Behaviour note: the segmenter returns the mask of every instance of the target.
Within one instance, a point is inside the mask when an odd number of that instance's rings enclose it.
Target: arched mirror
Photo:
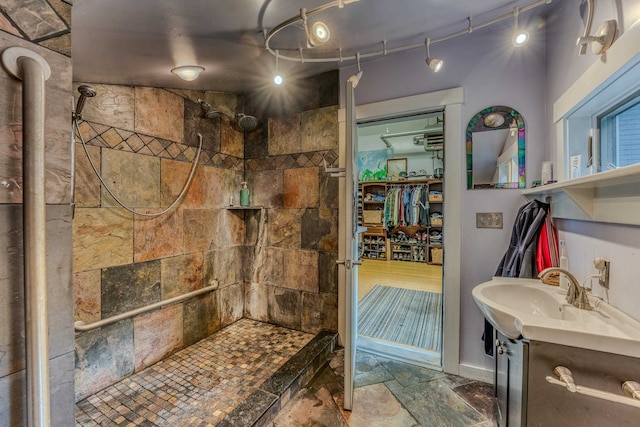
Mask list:
[[[467,127],[466,134],[467,189],[496,188],[507,188],[511,189],[526,188],[525,173],[525,125],[522,116],[513,108],[505,106],[493,106],[485,109],[473,116]]]

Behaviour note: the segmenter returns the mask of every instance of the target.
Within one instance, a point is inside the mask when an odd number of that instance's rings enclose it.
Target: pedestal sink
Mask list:
[[[579,347],[636,357],[640,357],[640,322],[602,301],[597,299],[590,299],[595,310],[589,311],[576,308],[566,302],[564,293],[556,287],[545,285],[541,281],[532,279],[506,278],[497,277],[475,287],[472,292],[475,301],[487,320],[504,335],[512,339],[523,338]]]

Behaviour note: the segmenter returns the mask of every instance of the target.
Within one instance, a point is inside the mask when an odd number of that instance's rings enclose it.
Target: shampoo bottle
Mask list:
[[[559,260],[559,267],[568,270],[568,259],[566,255],[565,243],[563,239],[559,241],[560,249],[561,254]],[[564,274],[560,273],[559,280],[559,285],[560,289],[564,291],[568,290],[569,284],[567,276]]]
[[[245,182],[241,182],[242,188],[241,186],[240,197],[240,205],[243,206],[249,206],[249,190],[247,187],[247,183]]]

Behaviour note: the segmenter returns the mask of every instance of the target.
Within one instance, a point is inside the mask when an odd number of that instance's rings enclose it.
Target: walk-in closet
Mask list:
[[[359,243],[361,264],[358,275],[358,348],[374,353],[429,366],[439,366],[442,343],[442,268],[444,259],[443,228],[445,188],[444,171],[444,112],[438,111],[358,124],[358,154],[359,178],[357,205],[358,225],[367,229],[361,235]]]

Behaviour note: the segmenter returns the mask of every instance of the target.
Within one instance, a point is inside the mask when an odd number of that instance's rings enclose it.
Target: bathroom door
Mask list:
[[[345,343],[344,390],[344,409],[352,410],[356,354],[357,322],[358,269],[359,262],[358,234],[365,230],[357,227],[356,205],[357,199],[356,195],[358,178],[356,135],[356,123],[354,93],[354,85],[351,79],[346,84],[346,133],[345,156],[345,207],[343,217],[339,219],[344,222],[344,239],[345,244],[344,251],[344,260],[339,261],[346,277],[345,282],[346,287],[345,298]]]

